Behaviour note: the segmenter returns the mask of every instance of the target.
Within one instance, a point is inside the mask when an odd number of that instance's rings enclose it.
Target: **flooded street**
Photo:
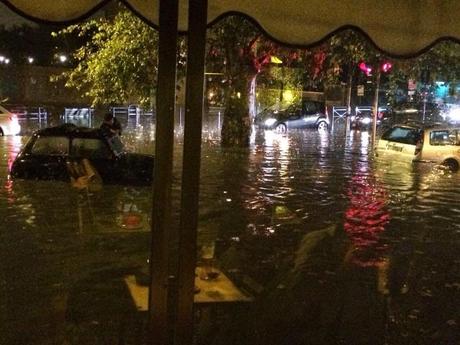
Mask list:
[[[372,154],[370,132],[348,131],[337,127],[336,132],[294,131],[284,134],[260,131],[255,133],[250,149],[222,149],[214,136],[204,132],[203,137],[198,248],[212,248],[216,265],[242,290],[254,297],[254,301],[241,309],[217,310],[211,328],[203,326],[205,315],[197,319],[197,337],[202,344],[460,344],[460,175],[422,164],[414,165],[379,159]],[[103,189],[78,191],[65,182],[8,180],[8,167],[37,123],[23,124],[23,136],[0,137],[0,209],[2,222],[0,234],[0,344],[119,344],[121,336],[130,345],[141,331],[134,307],[122,278],[131,274],[146,275],[150,246],[151,189],[104,185]],[[154,133],[149,123],[124,123],[125,129],[122,138],[129,150],[146,153],[154,152]],[[174,196],[179,192],[181,137],[177,134]]]

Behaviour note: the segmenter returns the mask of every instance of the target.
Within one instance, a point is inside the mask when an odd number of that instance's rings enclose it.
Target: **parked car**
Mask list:
[[[372,107],[368,106],[366,107],[357,107],[354,115],[350,116],[350,129],[365,130],[372,128],[373,120],[373,116]],[[390,120],[389,112],[387,107],[379,107],[377,115],[377,126],[389,124]]]
[[[403,103],[397,104],[392,109],[393,116],[400,121],[410,120],[432,122],[439,122],[443,120],[441,116],[441,110],[439,106],[435,103],[429,102],[407,102]]]
[[[101,130],[84,127],[78,127],[72,124],[67,124],[36,131],[22,149],[13,163],[9,175],[14,179],[37,179],[71,181],[72,172],[69,168],[70,163],[80,162],[84,159],[88,160],[100,176],[103,183],[110,184],[133,185],[152,185],[154,159],[153,155],[126,152],[118,135],[111,138],[104,137]]]
[[[0,105],[0,136],[7,135],[16,135],[20,133],[21,129],[18,119],[16,115]]]
[[[327,130],[329,126],[329,121],[325,104],[324,102],[304,100],[299,105],[295,104],[291,105],[285,109],[277,110],[269,108],[260,113],[257,117],[256,121],[262,128],[285,132],[289,129],[315,128],[321,130]]]
[[[378,142],[376,149],[377,155],[417,162],[429,162],[443,165],[455,171],[459,169],[460,165],[460,127],[452,128],[441,125],[405,124],[400,124],[392,127],[383,134]]]

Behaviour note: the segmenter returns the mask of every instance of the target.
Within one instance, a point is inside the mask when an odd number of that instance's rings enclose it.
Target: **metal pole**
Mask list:
[[[217,128],[217,132],[220,133],[221,125],[221,113],[222,112],[218,111],[218,119]]]
[[[176,59],[178,12],[178,0],[161,0],[159,14],[159,67],[158,71],[157,112],[155,140],[155,162],[154,171],[151,237],[150,275],[151,280],[149,294],[148,342],[155,345],[164,345],[170,343],[171,326],[168,322],[169,311],[168,306],[168,282],[169,270],[168,263],[169,239],[168,235],[171,231],[171,202],[174,132],[174,115],[176,80]]]
[[[332,116],[330,116],[330,120],[329,118],[331,125],[331,130],[332,134],[334,132],[335,120],[334,107],[332,107]],[[326,107],[327,109],[327,106]]]
[[[424,85],[423,94],[423,117],[422,121],[424,124],[425,120],[426,110],[427,94],[426,84]]]
[[[373,149],[376,145],[376,138],[377,118],[378,113],[379,97],[379,93],[381,74],[379,66],[378,66],[376,70],[377,75],[376,76],[374,100],[373,109],[373,122],[372,143],[372,147]]]
[[[184,126],[184,141],[183,164],[181,202],[178,281],[179,286],[175,345],[188,345],[193,344],[193,337],[194,315],[193,311],[197,244],[198,206],[200,171],[203,101],[206,30],[207,16],[207,0],[189,0],[189,16],[187,72],[186,87],[186,106]]]
[[[347,133],[350,129],[350,125],[351,125],[350,121],[351,113],[352,113],[351,108],[352,90],[353,76],[353,72],[354,70],[352,66],[349,66],[349,75],[347,91],[347,112],[345,124],[346,128],[345,132]]]

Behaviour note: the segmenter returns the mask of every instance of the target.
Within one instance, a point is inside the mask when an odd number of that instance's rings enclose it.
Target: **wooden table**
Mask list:
[[[205,280],[199,278],[202,272],[202,268],[197,266],[196,270],[195,285],[199,290],[199,292],[195,294],[194,301],[199,304],[216,303],[247,302],[251,302],[253,299],[238,288],[221,270],[213,269],[219,273],[217,279]],[[126,284],[128,288],[135,305],[139,311],[148,311],[149,287],[145,285],[138,284],[134,275],[129,275],[124,278]]]

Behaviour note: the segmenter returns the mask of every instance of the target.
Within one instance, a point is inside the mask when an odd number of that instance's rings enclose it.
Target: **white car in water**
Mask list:
[[[460,127],[452,127],[437,125],[410,125],[402,124],[393,126],[382,135],[376,147],[376,155],[381,156],[388,157],[392,159],[416,162],[429,162],[443,165],[454,171],[458,170],[460,166]]]
[[[20,133],[21,127],[19,123],[18,118],[16,114],[12,113],[0,105],[0,136],[7,135],[16,135]]]

